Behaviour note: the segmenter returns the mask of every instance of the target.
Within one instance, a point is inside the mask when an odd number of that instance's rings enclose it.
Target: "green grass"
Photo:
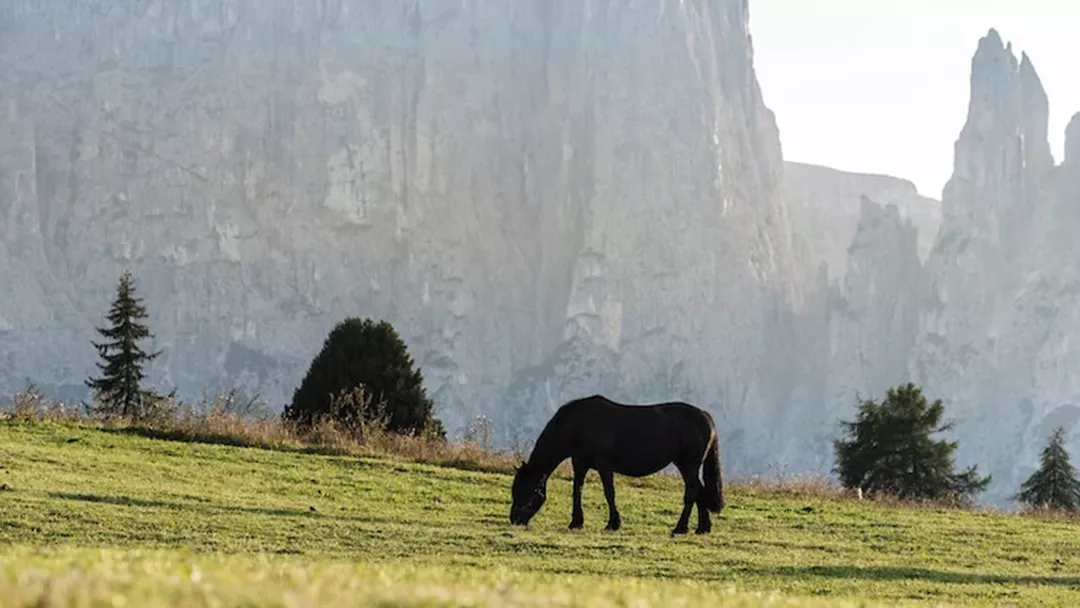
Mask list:
[[[1080,523],[944,509],[891,507],[824,496],[802,497],[734,489],[710,536],[667,537],[681,507],[681,482],[658,475],[639,482],[618,476],[615,484],[624,527],[614,534],[602,530],[607,515],[598,481],[593,473],[585,486],[586,530],[569,533],[570,487],[564,478],[550,481],[548,503],[527,530],[508,525],[509,476],[390,461],[166,441],[68,424],[0,420],[0,605],[97,605],[122,596],[128,606],[173,605],[575,605],[843,605],[854,599],[988,605],[1080,605]]]

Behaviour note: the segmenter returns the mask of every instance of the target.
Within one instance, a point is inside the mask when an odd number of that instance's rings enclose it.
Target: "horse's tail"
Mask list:
[[[723,484],[721,466],[719,456],[718,440],[714,430],[705,457],[703,465],[704,501],[706,508],[712,512],[719,513],[724,507]]]

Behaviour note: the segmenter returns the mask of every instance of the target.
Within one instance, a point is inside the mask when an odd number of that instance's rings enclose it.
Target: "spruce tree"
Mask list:
[[[134,281],[129,271],[125,271],[120,278],[115,299],[107,316],[110,328],[94,328],[106,340],[100,343],[92,342],[104,362],[97,364],[102,373],[101,377],[88,379],[86,383],[94,392],[99,411],[108,415],[119,415],[126,418],[138,419],[142,417],[150,400],[157,398],[157,394],[142,389],[141,384],[145,377],[143,365],[157,358],[162,352],[148,353],[138,346],[138,341],[153,337],[144,321],[149,316],[140,298],[136,296]]]
[[[1041,453],[1041,467],[1021,485],[1021,492],[1016,496],[1017,500],[1031,506],[1074,511],[1080,510],[1080,483],[1077,479],[1076,472],[1064,447],[1064,428],[1058,427],[1053,433],[1048,444]]]
[[[958,443],[934,440],[931,434],[948,430],[952,425],[940,425],[944,410],[940,399],[929,405],[920,388],[909,384],[888,390],[883,401],[864,400],[859,403],[855,422],[840,422],[850,439],[834,441],[837,464],[836,471],[845,487],[861,489],[866,492],[887,494],[906,499],[963,499],[984,489],[990,483],[990,477],[980,478],[973,466],[959,473],[953,471],[953,455]]]

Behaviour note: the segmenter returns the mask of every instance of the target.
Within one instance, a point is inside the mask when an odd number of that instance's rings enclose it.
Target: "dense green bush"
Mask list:
[[[307,430],[322,419],[330,419],[359,435],[363,434],[365,426],[377,423],[394,433],[445,435],[441,422],[434,416],[432,403],[423,387],[420,371],[416,369],[404,343],[390,324],[384,321],[376,322],[370,319],[348,318],[337,325],[327,337],[322,349],[313,360],[305,377],[294,393],[292,403],[284,409],[283,419]]]

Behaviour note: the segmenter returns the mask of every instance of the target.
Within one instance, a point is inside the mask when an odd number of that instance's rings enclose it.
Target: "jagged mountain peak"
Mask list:
[[[1018,66],[1019,62],[1013,51],[1013,46],[1011,42],[1005,43],[998,31],[992,27],[987,34],[979,40],[973,60],[973,65],[991,65],[998,62],[1015,70]]]
[[[995,242],[1009,238],[1007,225],[1030,215],[1038,195],[1039,183],[1054,166],[1048,138],[1049,106],[1046,93],[1032,61],[1026,54],[1018,62],[1011,45],[1003,45],[995,29],[980,41],[971,63],[970,97],[967,120],[955,145],[954,173],[943,193],[945,235],[976,226],[977,233]]]
[[[1080,112],[1077,112],[1072,118],[1066,130],[1065,149],[1065,164],[1070,167],[1080,165]]]
[[[1020,63],[1013,52],[1011,43],[1005,46],[995,30],[981,39],[971,61],[971,105],[995,102],[1007,103],[1009,95],[1004,95],[1017,76],[1020,69]]]
[[[891,203],[881,204],[864,195],[860,197],[860,227],[866,224],[886,220],[900,225],[904,224],[899,209],[896,205]]]
[[[1002,37],[996,28],[990,27],[986,35],[980,40],[980,48],[983,46],[991,46],[999,48],[1003,48],[1004,44]]]
[[[920,312],[919,335],[909,367],[913,379],[949,403],[963,437],[957,460],[977,464],[996,478],[987,494],[1000,500],[1012,492],[1043,435],[1043,426],[1061,423],[1070,429],[1080,418],[1080,409],[1070,403],[1080,351],[1070,344],[1070,336],[1075,335],[1078,303],[1072,267],[1059,261],[1075,257],[1071,231],[1063,228],[1075,196],[1070,173],[1055,171],[1048,139],[1049,101],[1032,59],[1024,52],[1017,62],[1011,46],[1004,46],[995,30],[982,39],[972,61],[970,112],[956,145],[954,174],[943,196],[943,225],[926,268],[930,291]],[[1078,118],[1073,143],[1066,146],[1066,163],[1077,162],[1080,122]]]
[[[1046,96],[1044,87],[1035,67],[1029,56],[1023,52],[1018,71],[1024,88],[1039,95],[1045,100]]]
[[[860,197],[859,219],[851,245],[848,249],[848,255],[858,259],[856,252],[865,248],[872,248],[881,252],[887,251],[889,255],[901,255],[909,261],[913,267],[921,266],[917,250],[917,232],[910,218],[902,216],[900,207],[892,202],[881,203],[865,195]],[[887,241],[896,246],[881,247],[882,241]]]
[[[909,180],[886,175],[849,172],[823,166],[789,161],[784,163],[784,197],[789,203],[789,211],[794,233],[806,243],[811,264],[827,263],[829,276],[840,281],[847,270],[847,250],[852,241],[860,216],[863,197],[885,204],[894,204],[905,218],[910,219],[918,230],[918,247],[920,259],[926,259],[940,223],[941,211],[940,202],[920,195],[914,183]]]

